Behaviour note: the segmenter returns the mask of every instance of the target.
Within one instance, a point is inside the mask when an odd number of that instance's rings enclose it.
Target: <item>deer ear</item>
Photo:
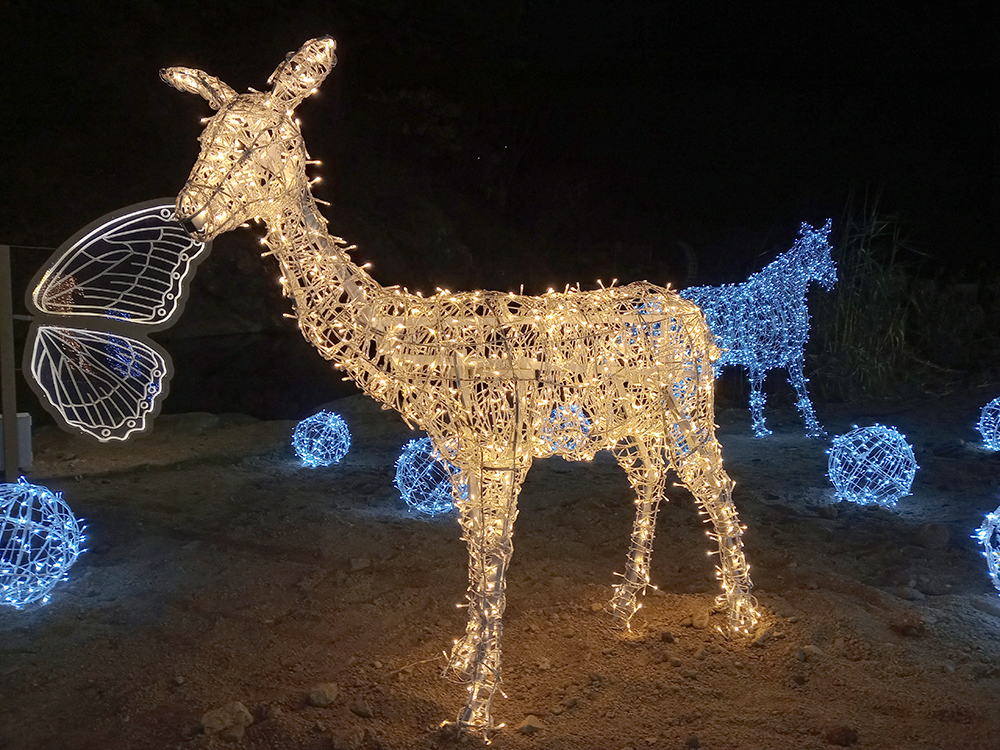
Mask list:
[[[335,55],[336,43],[331,37],[322,37],[306,42],[296,53],[290,53],[284,62],[278,66],[267,82],[273,85],[272,95],[287,105],[289,109],[293,109],[305,98],[314,93],[338,60]]]
[[[216,110],[238,97],[236,91],[217,78],[196,69],[180,67],[172,67],[160,70],[160,76],[163,81],[179,90],[200,95],[207,100],[212,108]]]

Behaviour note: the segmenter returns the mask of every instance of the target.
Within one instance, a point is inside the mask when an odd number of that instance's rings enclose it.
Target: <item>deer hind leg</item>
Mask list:
[[[719,562],[715,571],[723,590],[715,603],[728,613],[728,634],[749,632],[757,620],[754,598],[750,595],[751,584],[742,544],[742,528],[731,496],[734,484],[723,468],[720,446],[712,434],[695,449],[690,451],[684,441],[672,451],[679,478],[694,496],[699,506],[699,512],[709,516],[714,528],[708,535],[718,546]]]
[[[752,427],[756,437],[764,437],[772,434],[770,430],[766,428],[763,412],[766,400],[763,390],[763,386],[766,375],[766,370],[751,368],[748,375],[751,391],[749,400],[752,416]]]
[[[826,432],[816,419],[811,400],[809,396],[803,371],[803,359],[801,354],[788,365],[789,382],[795,390],[798,398],[796,405],[804,419],[806,427],[806,436],[812,438],[821,438],[826,436]]]
[[[459,502],[463,535],[469,549],[469,570],[468,619],[465,633],[452,650],[445,672],[458,681],[468,683],[468,699],[458,718],[459,729],[487,733],[492,727],[492,700],[500,682],[500,644],[503,614],[505,607],[505,576],[512,554],[512,531],[517,511],[516,502],[527,466],[510,469],[484,468],[468,472],[468,498]]]
[[[636,492],[636,514],[631,539],[631,545],[622,582],[615,586],[615,593],[609,605],[616,622],[627,627],[631,618],[640,607],[636,597],[649,585],[649,572],[656,518],[659,504],[663,497],[667,467],[662,442],[643,442],[633,437],[616,446],[614,450],[615,457],[626,472],[631,485]]]

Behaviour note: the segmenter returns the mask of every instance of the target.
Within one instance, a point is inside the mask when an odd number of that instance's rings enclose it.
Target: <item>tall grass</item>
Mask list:
[[[838,284],[832,293],[810,295],[813,317],[810,347],[812,368],[810,376],[815,393],[826,400],[839,401],[889,396],[905,380],[912,357],[906,339],[909,310],[907,272],[913,250],[906,237],[904,224],[899,218],[880,212],[878,198],[866,195],[862,200],[850,199],[840,225],[840,235],[833,252],[838,268]]]

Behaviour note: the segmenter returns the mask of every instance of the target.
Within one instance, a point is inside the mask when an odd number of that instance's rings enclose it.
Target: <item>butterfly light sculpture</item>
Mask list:
[[[177,222],[172,199],[159,199],[126,207],[100,218],[66,241],[51,257],[29,287],[25,303],[36,319],[30,328],[23,369],[31,375],[28,380],[43,405],[63,428],[101,442],[121,441],[150,428],[167,393],[173,366],[167,352],[146,335],[169,327],[179,318],[195,268],[210,252],[211,243],[195,241]]]

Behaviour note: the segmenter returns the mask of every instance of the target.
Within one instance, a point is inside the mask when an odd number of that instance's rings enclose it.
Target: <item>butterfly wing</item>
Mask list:
[[[150,330],[159,330],[172,324],[180,316],[190,279],[196,266],[209,253],[210,245],[194,241],[175,219],[173,199],[160,199],[126,208],[103,217],[79,232],[59,248],[31,287],[28,304],[41,314],[93,327],[103,327],[102,319],[113,317]]]
[[[142,333],[164,329],[179,318],[195,267],[208,255],[211,245],[195,242],[176,220],[173,199],[160,199],[130,206],[98,219],[73,236],[56,251],[30,285],[26,303],[39,320],[31,327],[23,368],[31,373],[29,381],[42,402],[62,426],[103,442],[122,440],[149,428],[167,392],[172,366],[167,353]]]
[[[28,350],[31,359],[25,362],[32,375],[31,381],[43,404],[57,420],[73,429],[102,442],[125,440],[133,434],[148,429],[166,394],[171,367],[167,354],[150,341],[111,332],[34,323],[29,333]]]

